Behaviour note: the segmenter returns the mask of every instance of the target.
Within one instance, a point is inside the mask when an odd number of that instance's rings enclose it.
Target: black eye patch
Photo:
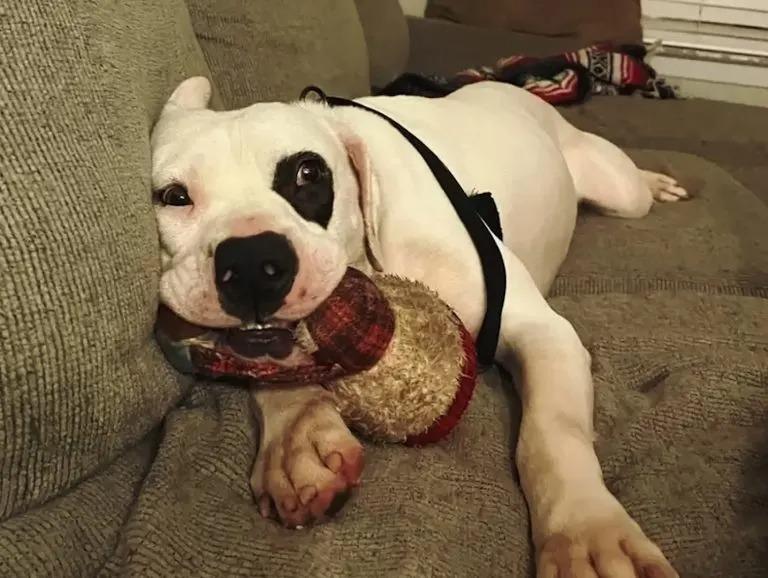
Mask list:
[[[272,186],[273,190],[287,200],[304,219],[317,223],[326,228],[332,214],[334,196],[332,172],[323,158],[317,154],[306,150],[281,159],[276,166]]]

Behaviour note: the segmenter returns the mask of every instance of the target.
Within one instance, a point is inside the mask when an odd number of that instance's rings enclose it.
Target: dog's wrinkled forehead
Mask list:
[[[152,134],[152,179],[154,188],[163,187],[174,182],[197,188],[199,197],[200,192],[216,197],[245,188],[269,190],[281,161],[302,152],[310,152],[318,156],[332,171],[344,156],[343,147],[325,119],[321,105],[309,103],[259,103],[240,110],[220,112],[207,109],[211,88],[206,78],[197,77],[184,81],[173,93],[166,104]]]
[[[336,157],[343,157],[343,147],[318,110],[306,105],[275,103],[260,103],[237,111],[218,112],[205,109],[186,109],[175,106],[167,106],[154,130],[152,138],[153,154],[153,179],[157,186],[158,181],[178,179],[180,172],[193,170],[199,177],[221,175],[233,170],[254,170],[267,173],[263,177],[270,178],[280,160],[305,150],[321,155],[330,166],[340,160]]]

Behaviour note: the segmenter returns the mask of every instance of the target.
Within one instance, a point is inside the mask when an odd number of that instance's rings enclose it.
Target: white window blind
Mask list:
[[[642,0],[644,41],[653,48],[649,60],[661,75],[674,79],[687,89],[687,94],[709,97],[720,91],[725,99],[765,106],[768,99],[768,0]]]
[[[642,0],[643,14],[648,17],[680,20],[699,23],[711,23],[768,29],[768,0]]]

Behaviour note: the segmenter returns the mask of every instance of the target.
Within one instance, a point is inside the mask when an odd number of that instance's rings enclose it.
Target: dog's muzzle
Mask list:
[[[245,323],[262,323],[283,305],[284,299],[291,290],[298,271],[299,262],[296,252],[288,239],[283,235],[270,231],[247,237],[232,237],[224,240],[217,246],[214,256],[215,281],[222,307],[229,314],[240,319]]]

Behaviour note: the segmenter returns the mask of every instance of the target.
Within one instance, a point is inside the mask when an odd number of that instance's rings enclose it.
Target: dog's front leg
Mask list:
[[[259,387],[253,391],[254,406],[261,428],[259,450],[252,470],[251,487],[263,517],[277,517],[287,527],[298,527],[332,516],[345,502],[351,489],[358,485],[363,465],[363,448],[346,426],[334,402],[332,394],[319,385],[289,387]]]
[[[589,355],[569,322],[551,310],[520,263],[507,253],[508,293],[504,311],[498,359],[514,375],[523,406],[523,414],[516,454],[516,460],[523,488],[530,510],[533,540],[537,553],[538,577],[543,578],[567,577],[574,578],[676,578],[677,574],[657,546],[650,541],[606,487],[593,445],[593,392]]]

